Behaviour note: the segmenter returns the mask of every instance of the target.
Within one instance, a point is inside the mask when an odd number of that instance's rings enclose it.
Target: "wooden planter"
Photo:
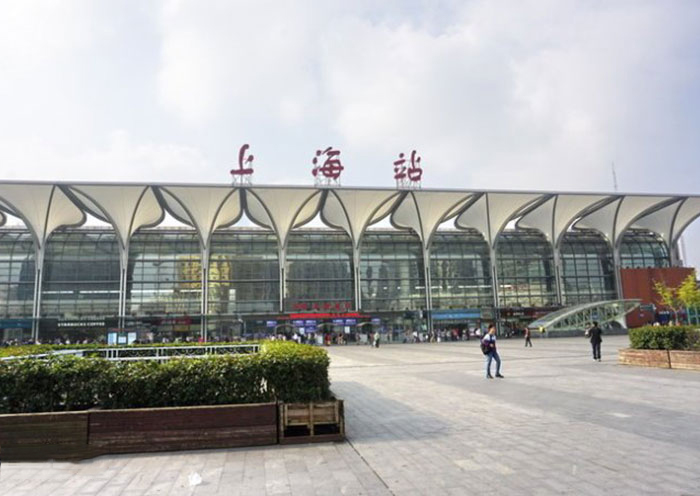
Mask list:
[[[326,402],[296,403],[279,403],[279,444],[289,444],[332,441],[341,441],[345,439],[344,409],[343,400],[335,400]]]
[[[277,444],[277,415],[275,403],[255,404],[138,409],[91,411],[89,417],[89,432],[88,445],[99,454],[146,452],[240,447]]]
[[[694,351],[676,351],[672,350],[669,352],[671,368],[676,369],[696,370],[700,370],[700,352]]]
[[[82,459],[107,454],[218,448],[228,448],[277,444],[277,403],[137,409],[125,410],[94,410],[78,412],[0,415],[0,461],[63,460]]]
[[[88,412],[62,412],[56,413],[0,414],[0,461],[32,461],[52,459],[61,460],[72,460],[93,457],[88,445]]]
[[[618,353],[618,359],[621,364],[651,367],[666,368],[671,368],[669,353],[667,350],[648,350],[626,349],[621,349]]]

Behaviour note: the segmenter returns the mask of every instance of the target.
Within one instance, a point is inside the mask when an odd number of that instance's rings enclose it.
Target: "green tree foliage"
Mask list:
[[[678,296],[678,288],[671,287],[662,281],[653,281],[654,290],[657,294],[662,304],[673,312],[674,316],[674,321],[678,322],[678,312],[682,306],[682,303]]]
[[[677,296],[681,303],[687,308],[694,308],[700,306],[700,289],[698,289],[695,272],[693,270],[693,273],[687,276],[677,290]]]

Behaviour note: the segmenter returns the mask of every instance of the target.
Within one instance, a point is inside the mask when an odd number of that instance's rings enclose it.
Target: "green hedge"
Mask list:
[[[700,349],[700,331],[693,327],[687,326],[643,326],[645,327],[634,328],[629,330],[630,347],[634,349],[653,349],[676,350],[695,350]]]
[[[53,357],[48,359],[27,358],[0,362],[0,413],[39,412],[81,410],[96,407],[106,409],[251,403],[271,401],[301,402],[327,400],[331,397],[328,373],[329,360],[325,350],[306,345],[284,342],[263,343],[260,353],[241,355],[218,355],[199,358],[176,358],[164,361],[151,360],[115,362],[97,358],[80,358],[72,356]]]

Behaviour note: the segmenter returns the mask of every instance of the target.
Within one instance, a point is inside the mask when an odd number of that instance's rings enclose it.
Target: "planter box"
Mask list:
[[[0,415],[0,461],[67,460],[83,459],[106,454],[239,447],[278,444],[277,403],[117,410],[96,410],[73,412]]]
[[[648,350],[622,349],[618,353],[618,358],[620,363],[626,365],[632,365],[663,368],[671,368],[671,364],[668,350]]]
[[[672,350],[669,352],[670,358],[671,368],[676,369],[696,370],[700,370],[700,352],[694,351],[676,351]]]
[[[20,414],[0,415],[0,461],[77,460],[108,454],[240,447],[344,440],[344,412],[342,399],[327,402],[280,404],[275,403],[111,410],[94,410],[75,412]]]
[[[275,403],[255,404],[185,407],[136,409],[91,411],[89,417],[89,432],[88,445],[96,452],[101,454],[185,450],[215,448],[228,448],[277,444],[277,412]]]
[[[279,403],[279,444],[289,444],[330,441],[341,441],[345,439],[344,411],[343,400],[335,400],[326,402],[296,403]]]
[[[87,458],[94,456],[88,445],[88,412],[63,412],[55,413],[7,414],[0,415],[0,461],[31,461],[52,459],[63,460],[71,460]]]

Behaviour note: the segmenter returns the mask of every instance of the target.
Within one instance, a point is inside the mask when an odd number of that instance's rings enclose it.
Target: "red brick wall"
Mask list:
[[[679,267],[671,267],[669,268],[631,268],[621,269],[621,280],[623,293],[623,297],[627,299],[638,299],[642,300],[642,304],[655,304],[658,308],[662,306],[653,288],[654,281],[662,281],[666,284],[673,287],[679,286],[686,277],[693,272],[693,268]],[[652,312],[646,312],[634,311],[627,315],[627,321],[628,327],[638,327],[656,318]]]

